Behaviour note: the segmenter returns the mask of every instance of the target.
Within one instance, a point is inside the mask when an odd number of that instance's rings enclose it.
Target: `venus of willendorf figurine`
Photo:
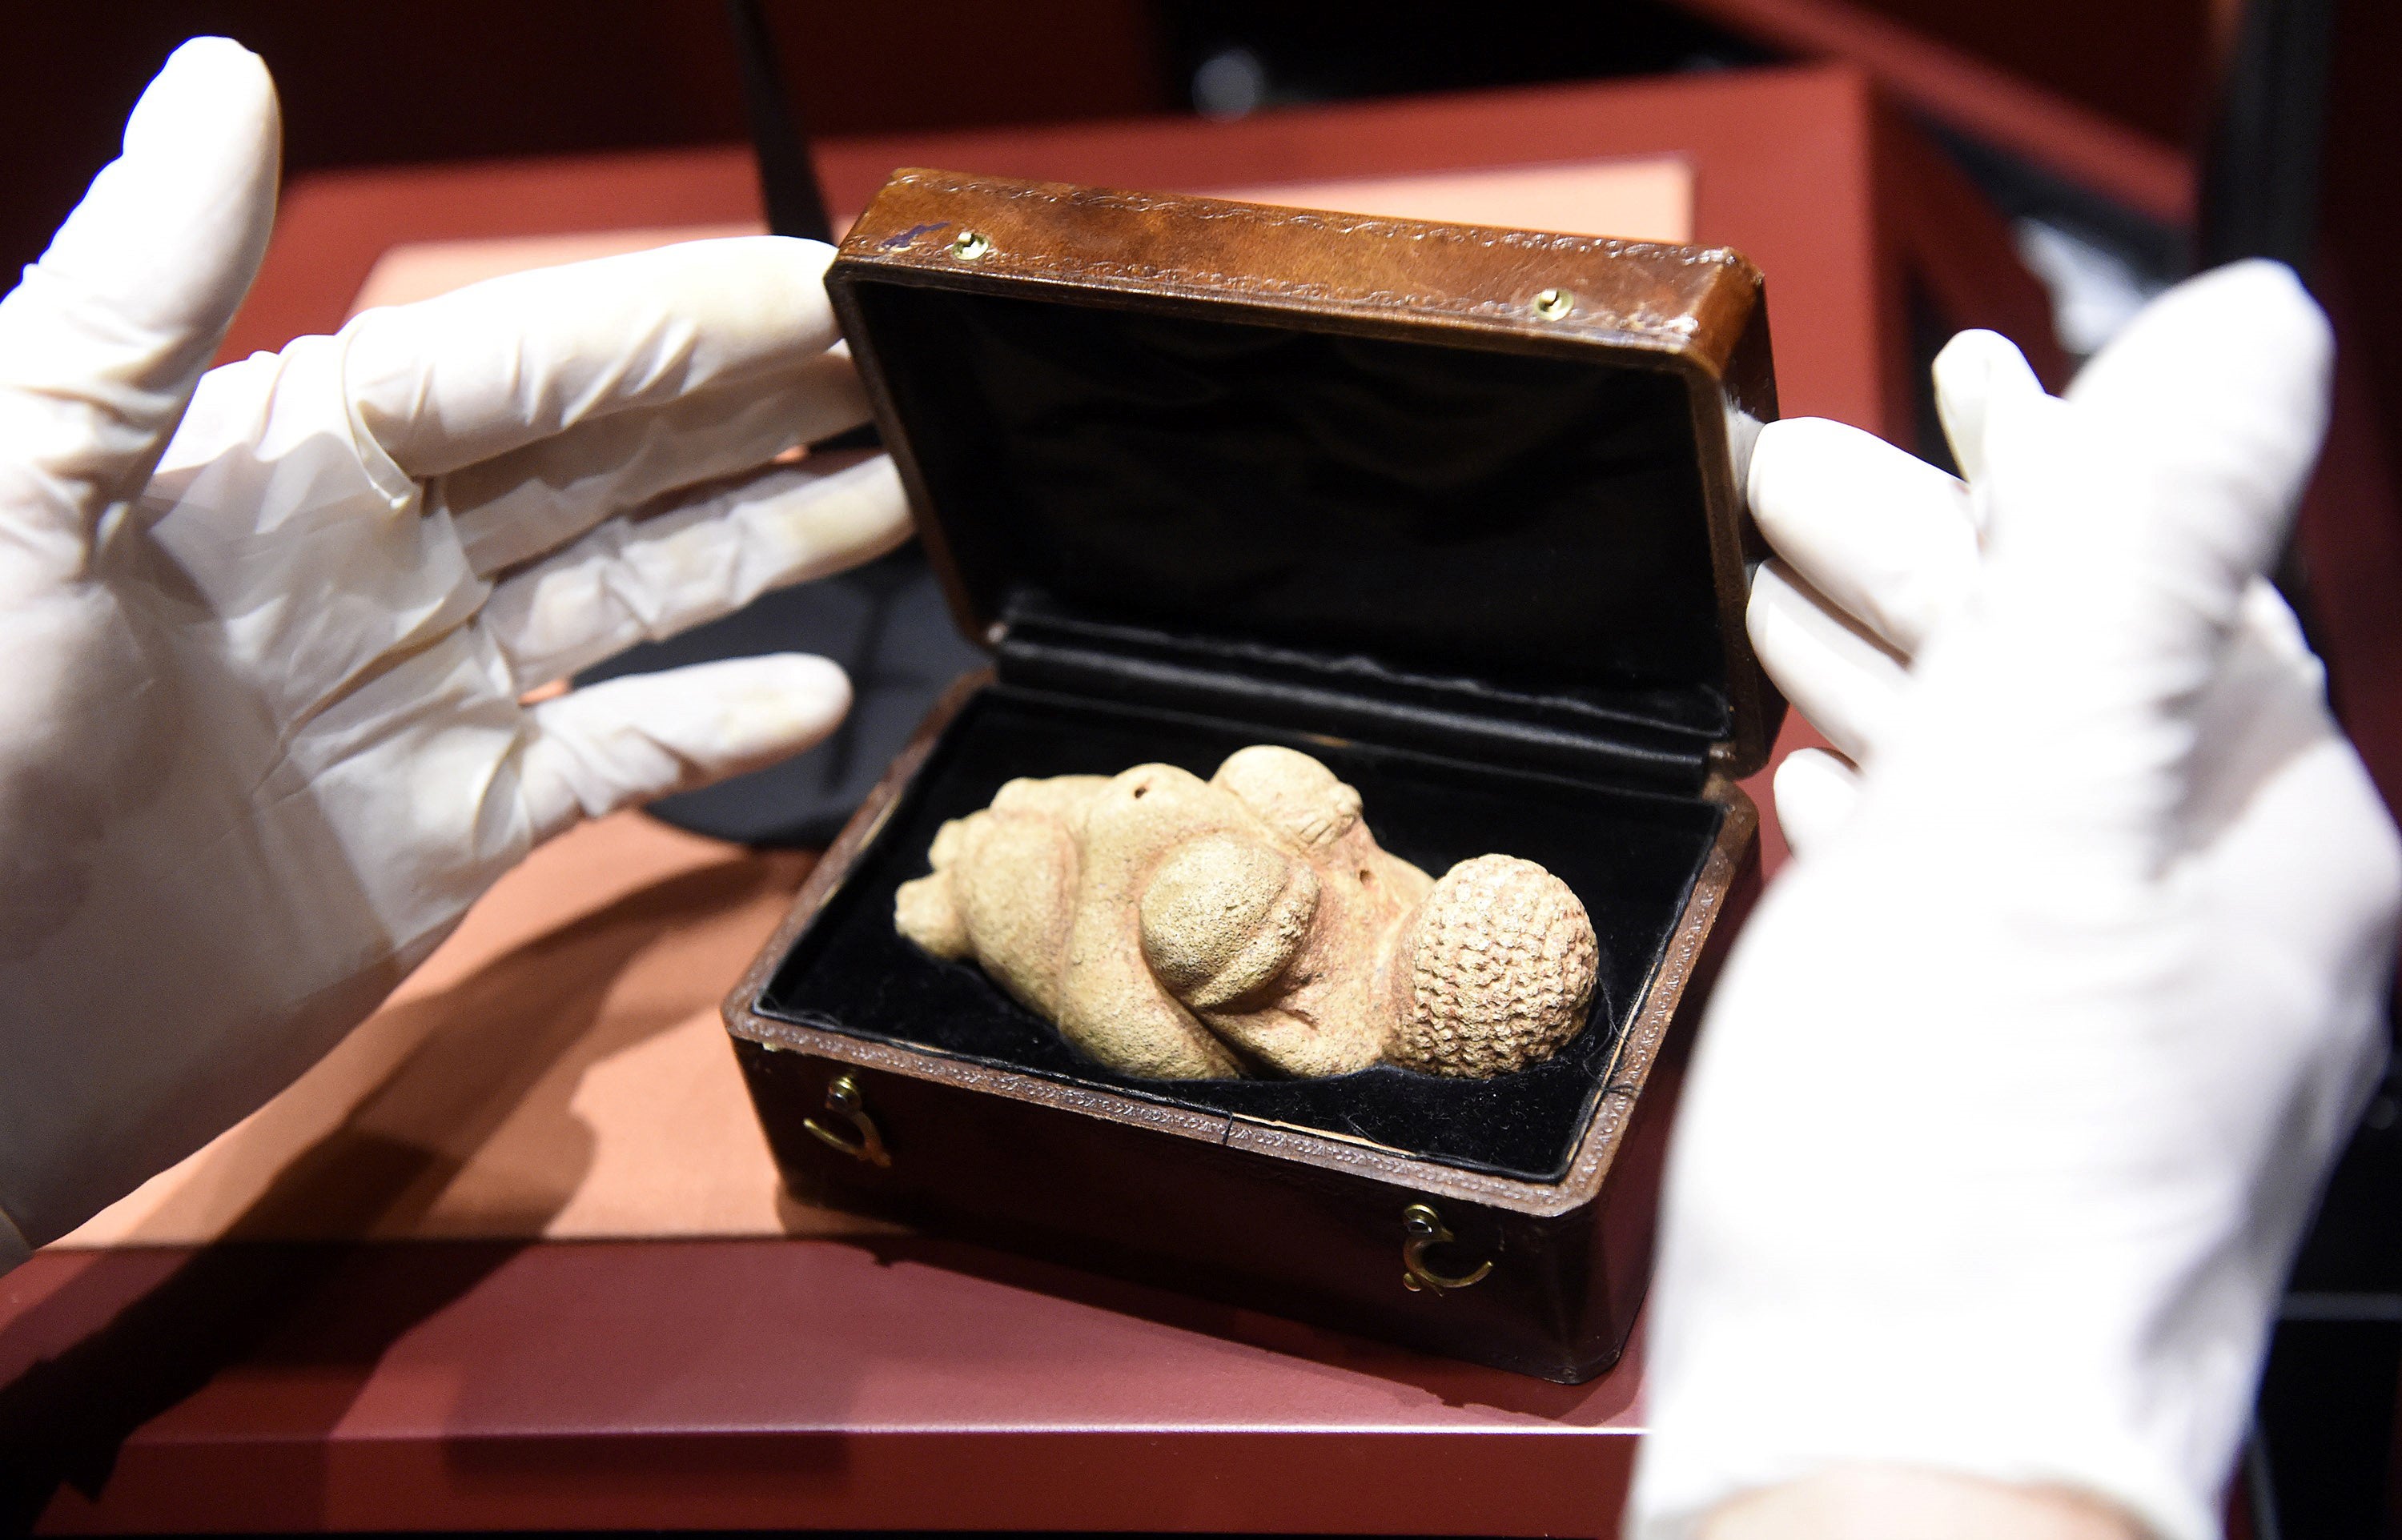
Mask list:
[[[898,931],[938,957],[975,959],[1001,986],[1098,1061],[1133,1075],[1180,1079],[1343,1074],[1382,1062],[1459,1078],[1505,1074],[1550,1057],[1582,1030],[1598,968],[1597,941],[1584,908],[1567,886],[1533,861],[1490,854],[1457,863],[1439,880],[1380,848],[1362,818],[1360,794],[1308,754],[1260,745],[1232,754],[1208,782],[1169,764],[1141,764],[1121,774],[1012,780],[985,810],[944,824],[929,853],[933,873],[899,888]]]

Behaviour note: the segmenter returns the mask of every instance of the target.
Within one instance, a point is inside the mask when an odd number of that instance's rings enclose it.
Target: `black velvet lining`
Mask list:
[[[776,973],[758,1006],[764,1014],[855,1036],[910,1044],[1065,1080],[1129,1090],[1159,1100],[1359,1137],[1459,1166],[1548,1181],[1563,1176],[1625,1025],[1662,953],[1719,828],[1722,810],[1707,802],[1182,715],[1070,699],[1001,685],[981,694],[954,723],[844,884]],[[1114,772],[1159,761],[1206,776],[1233,749],[1261,741],[1284,742],[1316,755],[1361,792],[1370,824],[1384,846],[1438,875],[1456,860],[1495,850],[1537,860],[1567,882],[1590,911],[1603,953],[1593,1025],[1557,1058],[1517,1075],[1483,1081],[1435,1078],[1387,1066],[1318,1080],[1163,1081],[1119,1076],[1075,1051],[1045,1022],[1011,1000],[973,964],[937,962],[895,934],[891,915],[897,886],[928,871],[926,854],[941,822],[982,807],[1013,777]]]
[[[1592,776],[1671,791],[1697,790],[1707,775],[1709,749],[1725,725],[1723,701],[1674,691],[1528,693],[1473,677],[1407,671],[1363,654],[1335,655],[1092,621],[1023,597],[1011,609],[995,663],[1001,680],[1056,693],[1367,740],[1435,754]]]
[[[1523,694],[1571,696],[1669,735],[1705,742],[1730,735],[1716,589],[1688,381],[1625,351],[1526,352],[1462,345],[1456,334],[1407,342],[1226,319],[1227,304],[1202,317],[936,288],[851,279],[866,351],[882,376],[959,575],[987,618],[1031,599],[1056,612],[1188,637],[1195,647],[1258,644],[1450,677],[1474,676]]]

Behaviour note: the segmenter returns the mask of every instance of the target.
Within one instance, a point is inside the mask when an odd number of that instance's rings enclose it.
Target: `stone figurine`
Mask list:
[[[1233,753],[1208,782],[1170,764],[1140,764],[1119,775],[1014,779],[986,809],[944,824],[931,848],[932,873],[899,888],[895,923],[900,933],[941,958],[974,958],[1010,995],[1056,1024],[1073,1044],[1101,1062],[1131,1075],[1178,1079],[1340,1075],[1382,1062],[1450,1077],[1492,1077],[1549,1058],[1583,1029],[1598,967],[1597,941],[1584,908],[1567,886],[1535,862],[1498,854],[1460,861],[1439,880],[1380,848],[1361,817],[1360,795],[1313,757],[1289,749],[1258,745]]]

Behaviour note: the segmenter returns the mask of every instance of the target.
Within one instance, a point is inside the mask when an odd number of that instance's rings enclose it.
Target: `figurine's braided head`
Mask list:
[[[1386,1057],[1406,1067],[1448,1076],[1479,1078],[1512,1072],[1550,1057],[1582,1029],[1597,972],[1598,944],[1585,910],[1568,887],[1532,860],[1489,854],[1456,864],[1439,880],[1400,938],[1392,962],[1392,983],[1398,1020]]]

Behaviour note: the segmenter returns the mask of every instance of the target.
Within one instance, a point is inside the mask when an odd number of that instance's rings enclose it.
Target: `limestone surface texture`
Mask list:
[[[1594,933],[1582,905],[1566,885],[1533,861],[1490,854],[1457,863],[1439,880],[1380,847],[1363,819],[1360,794],[1313,757],[1283,747],[1255,746],[1233,753],[1207,782],[1175,765],[1141,764],[1114,777],[1073,776],[1010,781],[985,810],[945,823],[930,849],[931,874],[902,886],[895,903],[898,931],[935,956],[971,960],[1094,1059],[1133,1075],[1174,1079],[1339,1075],[1385,1062],[1447,1077],[1495,1077],[1549,1058],[1583,1029],[1599,964]]]

